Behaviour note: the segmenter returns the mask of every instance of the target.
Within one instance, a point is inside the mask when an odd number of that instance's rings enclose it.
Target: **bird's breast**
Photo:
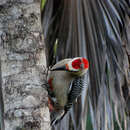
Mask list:
[[[64,107],[66,105],[68,98],[68,92],[71,82],[73,79],[67,72],[61,71],[56,71],[58,72],[53,72],[49,75],[49,79],[48,82],[50,86],[50,88],[53,92],[56,98],[58,104],[62,107]]]

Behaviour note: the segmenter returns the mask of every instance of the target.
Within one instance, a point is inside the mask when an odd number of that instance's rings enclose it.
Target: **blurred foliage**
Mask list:
[[[86,129],[87,130],[93,130],[91,119],[90,111],[89,109],[87,116]]]
[[[47,0],[41,0],[41,10],[44,8],[46,1]]]

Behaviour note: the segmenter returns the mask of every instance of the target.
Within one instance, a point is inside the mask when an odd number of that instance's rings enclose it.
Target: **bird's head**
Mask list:
[[[77,58],[69,59],[65,59],[57,63],[51,70],[54,71],[59,71],[57,70],[61,71],[65,71],[72,72],[72,74],[81,75],[82,75],[87,71],[89,67],[89,63],[87,59],[82,57],[75,57]]]
[[[84,70],[88,69],[89,65],[88,60],[84,58],[80,57],[77,57],[73,59],[66,64],[66,70],[77,72],[77,71]]]
[[[71,73],[75,75],[80,75],[80,76],[84,74],[85,74],[89,67],[89,63],[87,59],[82,57],[77,57],[71,60],[71,61],[66,64],[66,70],[71,71],[69,72],[73,72]]]

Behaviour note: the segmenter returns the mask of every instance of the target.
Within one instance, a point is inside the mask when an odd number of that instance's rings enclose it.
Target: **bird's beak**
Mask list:
[[[66,71],[67,70],[65,65],[62,66],[50,69],[52,70],[50,71]]]

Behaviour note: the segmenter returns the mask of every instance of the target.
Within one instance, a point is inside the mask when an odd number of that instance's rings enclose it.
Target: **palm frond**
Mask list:
[[[130,6],[128,0],[68,0],[70,1],[64,0],[47,0],[45,7],[41,13],[41,17],[46,48],[47,62],[49,67],[58,61],[65,58],[80,56],[87,57],[90,63],[89,75],[90,79],[90,84],[87,92],[83,92],[82,98],[78,100],[78,104],[71,110],[70,115],[65,117],[73,121],[71,124],[69,120],[63,119],[64,121],[58,126],[58,130],[64,126],[69,126],[73,124],[74,130],[85,130],[85,126],[86,118],[83,114],[90,110],[92,125],[94,130],[100,129],[105,130],[114,130],[114,122],[116,122],[119,128],[119,129],[126,130],[128,129],[129,120],[129,116],[126,115],[126,110],[127,106],[126,101],[124,97],[123,90],[124,86],[129,91],[130,84],[128,83],[126,71],[125,69],[126,63],[130,63],[126,50],[124,48],[124,44],[122,39],[122,35],[128,44],[126,37],[126,17],[129,17],[130,13]],[[54,57],[54,51],[56,40],[57,42],[56,53]],[[82,120],[85,119],[85,121]]]

